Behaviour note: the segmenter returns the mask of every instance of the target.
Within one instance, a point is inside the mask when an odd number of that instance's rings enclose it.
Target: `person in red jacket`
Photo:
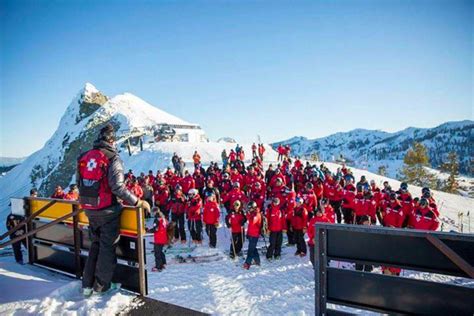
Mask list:
[[[154,226],[152,230],[154,234],[154,245],[155,267],[151,269],[154,272],[161,272],[166,266],[166,257],[163,251],[163,247],[168,244],[167,226],[168,224],[164,214],[158,210],[154,223]]]
[[[237,200],[234,202],[233,207],[226,217],[226,224],[229,229],[230,227],[232,237],[231,241],[230,250],[230,258],[234,258],[241,255],[242,245],[243,245],[244,225],[246,221],[246,217],[242,214],[241,207],[241,202]]]
[[[379,219],[383,226],[387,227],[400,228],[402,227],[405,220],[405,214],[402,206],[400,202],[397,198],[396,193],[390,193],[389,198],[389,202],[382,201],[381,206],[379,213],[380,215]],[[394,267],[382,266],[382,270],[383,274],[392,275],[400,275],[401,269]]]
[[[79,200],[79,192],[78,188],[76,184],[71,184],[69,188],[69,192],[64,195],[64,199],[66,200],[77,201]]]
[[[51,196],[52,199],[64,199],[65,194],[61,186],[57,185],[54,192]]]
[[[139,183],[138,184],[137,178],[133,177],[131,181],[131,185],[129,191],[137,197],[137,198],[142,199],[143,195],[144,195],[143,190]]]
[[[260,160],[263,160],[263,156],[265,151],[265,148],[263,144],[259,144],[258,153],[259,151],[259,156]]]
[[[322,209],[325,216],[328,219],[329,223],[336,223],[336,214],[333,208],[328,199],[324,198],[320,200],[320,209]]]
[[[261,210],[263,210],[265,201],[266,193],[265,185],[263,181],[260,182],[256,182],[250,187],[249,192],[249,199],[257,203],[257,207]]]
[[[246,216],[248,222],[247,233],[247,237],[249,241],[249,244],[247,253],[247,257],[244,264],[244,269],[249,269],[253,260],[256,265],[260,266],[260,257],[257,248],[257,244],[259,237],[261,233],[262,223],[262,216],[256,202],[251,200],[248,205],[249,210]]]
[[[199,191],[200,191],[204,188],[205,184],[205,178],[200,169],[196,169],[193,174],[193,178],[195,183],[195,188]]]
[[[268,230],[270,231],[270,235],[269,240],[270,244],[267,251],[266,258],[269,260],[276,259],[280,259],[281,253],[281,249],[283,237],[283,231],[286,231],[286,221],[285,216],[280,206],[280,198],[273,198],[272,203],[266,211],[266,215],[268,226]]]
[[[353,200],[354,213],[355,217],[355,224],[360,224],[360,222],[363,216],[368,215],[367,212],[367,206],[365,202],[364,194],[362,186],[357,186],[357,191],[356,195]]]
[[[310,219],[307,230],[308,238],[308,247],[310,251],[310,260],[314,268],[315,258],[315,227],[314,227],[316,223],[329,223],[329,219],[325,216],[322,209],[318,209],[314,217]]]
[[[403,210],[403,207],[400,202],[397,198],[396,193],[390,193],[390,202],[385,204],[385,206],[381,210],[381,217],[382,221],[381,222],[383,226],[388,227],[398,228],[402,228],[403,224],[405,220],[405,214]]]
[[[229,155],[229,161],[231,164],[235,163],[236,159],[237,161],[237,156],[236,152],[232,149],[231,148]]]
[[[318,204],[316,195],[315,195],[313,190],[314,188],[313,184],[311,182],[307,182],[305,185],[305,189],[300,192],[301,197],[303,198],[305,207],[308,212],[308,217],[310,220],[313,216],[316,208]]]
[[[186,170],[185,172],[185,176],[184,177],[179,183],[181,185],[183,192],[183,193],[187,195],[190,190],[195,188],[195,183],[194,179],[190,173]]]
[[[223,199],[223,201],[224,205],[228,211],[231,210],[234,205],[235,202],[238,201],[242,203],[247,203],[247,198],[245,194],[240,190],[240,185],[238,182],[234,182],[236,183],[233,183],[233,188],[228,194],[227,193]]]
[[[186,236],[184,224],[185,216],[184,217],[185,209],[186,199],[184,194],[183,194],[181,186],[177,185],[171,198],[169,202],[171,212],[172,220],[176,225],[175,233],[174,237],[176,242],[180,237],[182,245],[186,243]]]
[[[356,195],[355,191],[357,190],[351,180],[344,188],[342,194],[343,199],[342,202],[342,211],[344,222],[344,223],[349,224],[353,224],[354,222],[354,199]]]
[[[170,196],[169,188],[165,184],[164,179],[160,179],[157,181],[159,185],[155,185],[154,192],[153,191],[154,196],[154,200],[155,206],[160,208],[161,212],[165,215],[165,219],[169,217],[169,211],[168,200]]]
[[[377,205],[373,195],[371,191],[366,191],[364,195],[364,200],[365,198],[364,204],[365,214],[369,216],[371,219],[371,224],[374,225],[376,224],[376,215]]]
[[[412,195],[411,194],[408,190],[408,184],[404,182],[402,183],[401,183],[399,191],[398,190],[399,196],[399,200],[400,200],[403,207],[404,212],[406,216],[409,216],[412,212],[414,208]]]
[[[154,175],[152,170],[149,170],[149,172],[147,176],[146,177],[148,181],[148,185],[149,184],[152,186],[154,186],[156,179],[156,177]]]
[[[188,222],[188,229],[190,233],[192,240],[193,244],[202,244],[202,224],[201,215],[202,201],[200,195],[196,189],[191,189],[188,194],[188,200],[186,204],[186,210]]]
[[[296,244],[294,230],[292,226],[292,220],[293,212],[296,202],[296,193],[290,189],[286,188],[284,192],[283,199],[284,200],[280,199],[281,203],[281,208],[284,214],[286,219],[287,235],[288,244],[286,245],[292,246]]]
[[[424,230],[436,231],[439,226],[439,220],[436,214],[429,205],[429,201],[425,198],[421,198],[417,207],[413,211],[410,215],[408,221],[408,227],[410,228]]]
[[[220,212],[219,205],[216,200],[215,194],[209,194],[206,198],[206,202],[204,203],[203,214],[203,220],[206,226],[206,232],[209,238],[209,244],[210,248],[216,248],[217,237],[216,235],[217,229],[219,225]]]
[[[257,146],[254,142],[251,147],[252,151],[252,157],[257,157]]]
[[[331,205],[333,208],[336,214],[338,223],[341,223],[342,220],[341,207],[343,196],[343,190],[341,185],[340,184],[340,178],[339,176],[335,176],[335,178],[329,181],[327,187],[329,191],[328,197]]]
[[[297,247],[295,254],[303,257],[307,254],[307,249],[304,237],[307,227],[308,218],[308,214],[306,209],[304,206],[304,200],[300,197],[295,198],[295,206],[292,212],[291,221],[291,225],[293,229],[295,242]]]

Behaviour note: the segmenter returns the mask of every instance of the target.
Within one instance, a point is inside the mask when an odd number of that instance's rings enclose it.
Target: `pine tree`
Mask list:
[[[386,176],[386,166],[384,165],[380,165],[378,168],[378,174],[382,176]]]
[[[312,161],[320,161],[320,158],[318,152],[313,152],[315,153],[312,153],[310,157]]]
[[[402,179],[400,180],[419,186],[436,187],[437,178],[424,167],[431,167],[426,147],[421,143],[415,142],[405,155],[404,160],[404,165],[402,168]]]
[[[443,191],[450,193],[458,193],[459,185],[457,178],[459,175],[459,163],[457,155],[455,152],[450,152],[447,158],[447,162],[442,164],[441,169],[445,172],[449,173],[449,177],[448,178],[445,182],[443,187]]]

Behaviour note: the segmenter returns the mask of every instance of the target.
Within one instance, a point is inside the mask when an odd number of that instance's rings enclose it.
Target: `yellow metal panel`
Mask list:
[[[56,202],[37,217],[44,218],[51,220],[54,220],[69,213],[72,213],[73,209],[73,205],[72,204],[59,201]],[[51,201],[43,199],[41,200],[31,200],[30,203],[31,212],[33,213],[37,211],[43,207]],[[72,222],[72,217],[65,220],[65,222]]]
[[[137,224],[137,210],[134,208],[124,207],[122,212],[120,228],[121,232],[128,234],[137,234],[138,225]],[[37,217],[50,220],[54,220],[69,213],[72,213],[73,209],[73,205],[67,202],[63,201],[58,201],[42,213]],[[34,199],[30,199],[30,204],[31,212],[33,213],[37,211],[43,207],[51,201],[51,199],[42,199],[38,200]],[[88,217],[86,216],[85,212],[81,212],[78,216],[80,226],[81,225],[88,225],[89,223]],[[65,220],[64,222],[68,223],[72,223],[72,217]],[[145,219],[142,216],[143,224]]]

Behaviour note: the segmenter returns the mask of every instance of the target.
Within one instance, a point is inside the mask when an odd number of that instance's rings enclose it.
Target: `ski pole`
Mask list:
[[[231,234],[231,239],[233,251],[234,256],[232,257],[235,258],[236,254],[236,252],[234,240],[233,235],[231,229],[231,228],[229,229]]]

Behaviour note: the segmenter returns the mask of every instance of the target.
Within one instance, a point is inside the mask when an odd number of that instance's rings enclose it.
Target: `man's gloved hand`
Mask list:
[[[146,211],[149,215],[150,211],[150,206],[148,202],[144,200],[139,200],[136,205],[136,207],[139,207]]]

